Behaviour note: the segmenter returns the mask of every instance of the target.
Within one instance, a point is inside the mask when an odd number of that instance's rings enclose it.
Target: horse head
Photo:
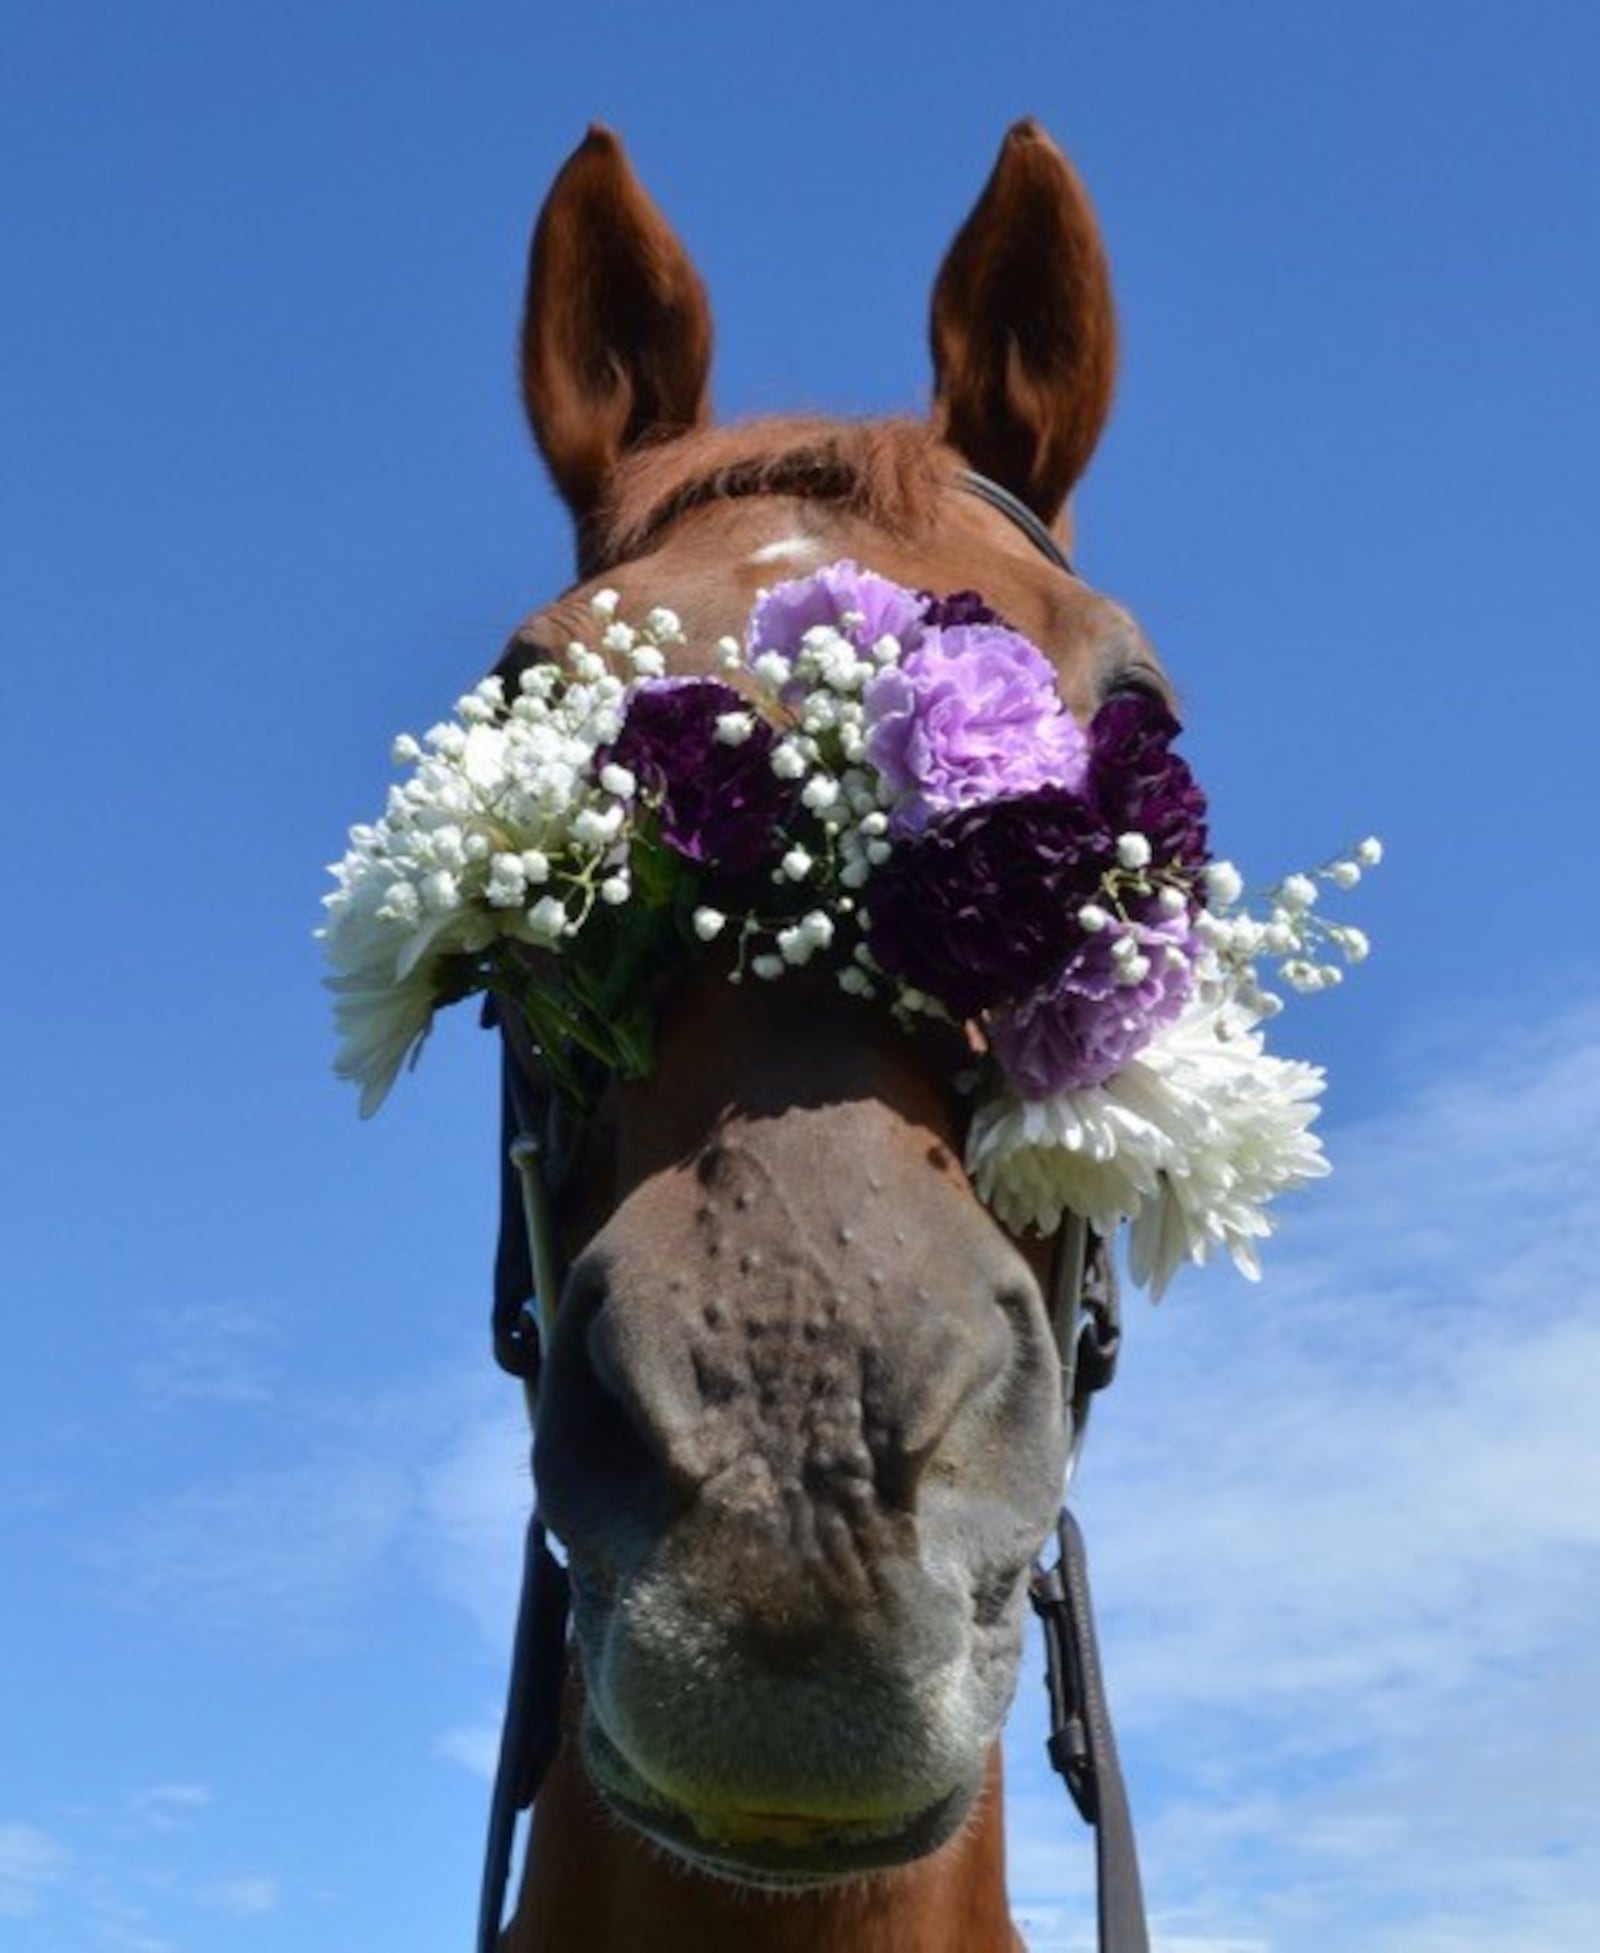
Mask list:
[[[964,1036],[947,1025],[911,1032],[818,974],[737,985],[710,955],[667,979],[658,998],[659,1058],[649,1079],[610,1084],[581,1137],[581,1169],[562,1211],[570,1264],[541,1384],[535,1467],[543,1516],[569,1555],[582,1690],[580,1743],[586,1775],[616,1814],[682,1859],[747,1885],[814,1886],[926,1856],[960,1828],[982,1793],[1018,1671],[1027,1573],[1059,1506],[1067,1442],[1058,1355],[1046,1303],[1050,1245],[1009,1238],[962,1173]],[[1028,122],[1014,129],[937,278],[932,301],[933,411],[927,424],[788,420],[715,428],[708,413],[711,318],[697,271],[608,132],[593,129],[555,182],[533,237],[522,343],[522,385],[535,439],[576,523],[581,581],[519,627],[501,668],[509,677],[590,629],[592,597],[609,586],[627,615],[670,605],[697,647],[740,632],[760,589],[846,558],[915,589],[973,590],[1052,659],[1063,697],[1082,720],[1117,689],[1165,684],[1129,615],[1049,560],[1005,514],[962,486],[972,472],[999,484],[1066,545],[1068,499],[1110,410],[1116,333],[1097,223],[1076,175],[1045,134]]]

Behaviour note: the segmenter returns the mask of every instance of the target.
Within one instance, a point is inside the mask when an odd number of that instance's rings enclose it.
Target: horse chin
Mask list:
[[[862,1820],[771,1812],[697,1811],[668,1798],[641,1776],[607,1735],[590,1708],[583,1717],[583,1755],[589,1779],[614,1817],[688,1868],[727,1883],[772,1892],[803,1892],[849,1883],[913,1863],[937,1851],[963,1826],[984,1788],[982,1772],[908,1815]]]

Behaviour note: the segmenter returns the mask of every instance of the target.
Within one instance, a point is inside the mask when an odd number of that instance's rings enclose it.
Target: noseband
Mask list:
[[[1043,1628],[1050,1713],[1049,1756],[1084,1820],[1096,1833],[1099,1953],[1148,1953],[1149,1943],[1131,1818],[1102,1680],[1081,1530],[1064,1503],[1056,1524],[1058,1555],[1054,1565],[1035,1564],[1028,1591]],[[531,1426],[536,1422],[541,1369],[565,1275],[556,1215],[575,1173],[580,1133],[546,1082],[525,1026],[490,1010],[484,1021],[498,1021],[503,1040],[501,1207],[492,1317],[494,1357],[522,1382]],[[478,1953],[496,1953],[519,1812],[530,1809],[558,1747],[569,1606],[568,1575],[553,1555],[536,1505],[529,1524],[507,1702],[488,1830],[476,1945]],[[1113,1377],[1120,1347],[1120,1309],[1111,1247],[1079,1217],[1069,1216],[1057,1234],[1047,1302],[1060,1360],[1070,1438],[1063,1499],[1076,1473],[1093,1398]],[[1070,559],[1036,513],[997,482],[965,470],[955,484],[1004,515],[1054,566],[1075,577]]]

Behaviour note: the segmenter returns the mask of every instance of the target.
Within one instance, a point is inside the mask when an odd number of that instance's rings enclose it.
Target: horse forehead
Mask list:
[[[974,589],[1009,623],[1043,648],[1058,666],[1070,705],[1082,707],[1098,666],[1136,646],[1144,663],[1154,661],[1133,620],[1121,606],[1049,564],[995,512],[953,488],[917,534],[895,534],[830,503],[775,495],[706,504],[683,513],[646,555],[604,570],[525,620],[513,638],[513,648],[558,653],[573,638],[591,642],[598,629],[591,602],[602,589],[616,592],[620,616],[636,623],[658,605],[677,611],[690,638],[679,668],[711,663],[711,648],[725,635],[741,636],[750,609],[763,591],[844,558],[910,587],[943,593]]]

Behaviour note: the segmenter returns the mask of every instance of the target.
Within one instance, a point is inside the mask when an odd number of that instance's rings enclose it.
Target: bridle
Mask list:
[[[1065,1503],[1079,1462],[1093,1398],[1114,1376],[1122,1334],[1112,1247],[1079,1217],[1070,1216],[1057,1234],[1047,1302],[1060,1360],[1070,1435],[1054,1565],[1035,1564],[1028,1591],[1044,1632],[1050,1719],[1048,1754],[1082,1817],[1096,1832],[1099,1953],[1148,1953],[1149,1942],[1130,1813],[1102,1679],[1081,1530]],[[536,1424],[542,1362],[566,1274],[557,1215],[576,1174],[581,1135],[576,1120],[545,1079],[526,1027],[490,1007],[484,1018],[502,1031],[502,1130],[500,1228],[496,1254],[492,1329],[495,1358],[522,1382],[531,1428]],[[552,1553],[537,1504],[529,1520],[507,1703],[487,1836],[476,1953],[496,1953],[519,1814],[532,1807],[559,1744],[569,1605],[568,1575]],[[997,482],[967,470],[956,484],[1003,514],[1052,564],[1076,575],[1060,544],[1034,512]]]

